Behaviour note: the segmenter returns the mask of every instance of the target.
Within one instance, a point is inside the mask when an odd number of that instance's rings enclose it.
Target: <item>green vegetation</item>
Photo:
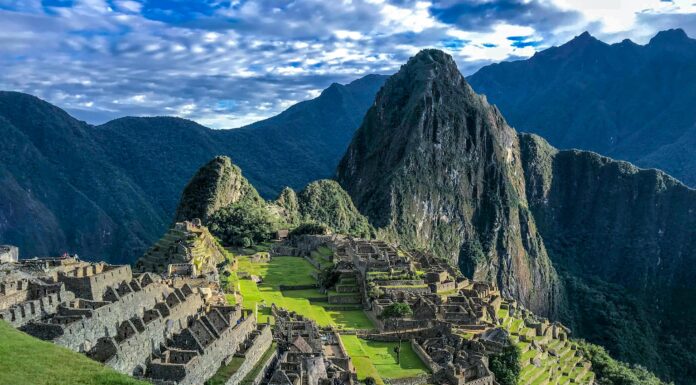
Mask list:
[[[319,180],[309,184],[299,193],[298,198],[301,214],[304,219],[317,222],[326,225],[338,233],[348,234],[360,237],[367,237],[374,233],[374,231],[368,222],[367,218],[358,211],[349,195],[336,181],[330,180]]]
[[[396,302],[386,307],[380,315],[380,317],[384,319],[397,318],[401,318],[410,316],[414,313],[408,303]]]
[[[384,385],[384,379],[393,379],[417,376],[428,373],[428,370],[420,359],[412,349],[410,344],[406,342],[401,344],[400,359],[400,363],[397,365],[397,356],[393,348],[399,346],[398,342],[379,342],[362,340],[356,336],[348,335],[341,335],[342,341],[354,364],[359,379],[363,380],[369,377],[374,378],[377,384]]]
[[[510,341],[510,345],[506,346],[500,354],[493,355],[490,357],[489,364],[491,370],[495,375],[497,382],[501,385],[517,385],[520,376],[521,368],[520,362],[521,360],[521,352],[519,346],[515,345],[513,341]]]
[[[613,359],[604,348],[596,345],[582,341],[577,343],[581,350],[591,362],[594,370],[598,376],[601,385],[663,385],[666,384],[653,374],[641,366],[631,366]]]
[[[525,326],[524,320],[518,317],[512,317],[507,310],[501,308],[496,316],[500,319],[500,325],[509,331],[512,345],[503,351],[501,355],[491,357],[490,366],[499,382],[505,381],[505,384],[534,385],[549,383],[568,384],[572,382],[577,384],[588,385],[592,383],[596,374],[591,370],[589,362],[577,352],[579,346],[574,342],[546,337],[536,336],[533,330]],[[538,349],[530,342],[530,338],[534,340],[536,345],[545,346],[545,349]],[[517,365],[515,362],[514,357],[517,357]]]
[[[270,305],[274,304],[313,319],[321,326],[334,326],[347,329],[372,329],[373,325],[361,309],[336,311],[331,309],[326,294],[320,293],[318,289],[289,290],[281,290],[280,285],[313,285],[317,283],[316,278],[312,275],[317,273],[313,266],[303,258],[293,257],[273,257],[270,263],[252,263],[247,256],[240,256],[238,271],[230,275],[227,279],[228,290],[239,289],[243,298],[243,306],[248,309],[254,309],[259,304],[259,322],[272,321],[270,314]],[[257,284],[248,279],[238,279],[239,275],[248,275],[260,276],[262,282]]]
[[[146,385],[146,382],[138,381],[128,376],[119,373],[83,355],[45,341],[38,340],[15,329],[4,321],[0,321],[0,384],[69,385]]]
[[[277,222],[270,214],[263,204],[251,204],[246,202],[244,203],[236,203],[218,210],[211,215],[208,224],[210,231],[219,238],[227,245],[250,247],[262,242],[270,240],[274,231],[278,228]]]
[[[289,233],[289,237],[294,237],[302,235],[323,235],[329,233],[329,228],[325,224],[314,222],[303,222]]]

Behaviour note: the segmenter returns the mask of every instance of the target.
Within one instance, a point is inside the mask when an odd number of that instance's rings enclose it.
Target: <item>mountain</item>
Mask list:
[[[200,168],[189,182],[184,190],[175,215],[175,221],[179,222],[196,218],[206,222],[210,216],[221,208],[239,202],[247,201],[262,202],[261,198],[255,189],[242,174],[240,168],[232,164],[230,157],[218,156]]]
[[[505,121],[500,112],[472,90],[457,69],[451,57],[437,50],[422,50],[383,86],[339,165],[336,177],[380,234],[411,247],[426,247],[458,263],[466,274],[496,282],[502,291],[535,310],[570,325],[577,336],[605,346],[611,353],[628,362],[640,364],[679,384],[696,384],[696,332],[688,325],[696,313],[696,214],[696,191],[658,170],[642,170],[626,162],[615,161],[591,152],[574,150],[558,151],[538,136],[516,133]]]
[[[113,262],[129,261],[131,250],[144,250],[161,232],[160,225],[168,219],[150,205],[150,197],[122,170],[111,163],[91,134],[92,127],[73,118],[58,108],[30,95],[0,91],[0,137],[4,138],[0,151],[0,236],[1,242],[18,245],[22,256],[56,254],[69,251],[88,257],[108,255]]]
[[[538,136],[525,134],[521,136],[522,157],[527,183],[527,198],[552,261],[563,279],[565,291],[559,317],[579,335],[606,347],[615,355],[626,361],[641,363],[659,374],[680,384],[696,384],[696,333],[690,323],[696,314],[696,192],[661,171],[640,169],[628,163],[615,161],[594,153],[574,150],[558,151]]]
[[[258,242],[267,240],[276,229],[292,229],[303,223],[322,223],[334,232],[368,238],[373,232],[367,218],[358,211],[349,195],[335,180],[319,180],[310,183],[298,193],[286,186],[276,201],[264,201],[259,195],[254,187],[242,174],[240,168],[233,164],[230,158],[223,156],[218,156],[199,169],[185,188],[176,211],[176,221],[186,221],[199,218],[205,226],[209,226],[212,233],[229,243],[239,242],[245,236]]]
[[[551,265],[526,201],[525,184],[518,139],[514,130],[507,125],[497,109],[475,94],[458,70],[452,58],[438,50],[424,50],[415,56],[384,84],[338,167],[338,180],[350,195],[361,212],[367,216],[373,225],[410,247],[430,249],[456,263],[476,279],[496,281],[505,294],[521,300],[534,311],[544,314],[553,314],[558,287],[556,273]]]
[[[157,205],[166,213],[173,213],[182,189],[199,167],[217,155],[229,156],[242,168],[249,179],[266,199],[276,197],[286,185],[298,190],[314,179],[330,177],[366,111],[374,100],[374,96],[387,77],[379,75],[369,75],[345,85],[333,84],[314,99],[298,103],[276,116],[235,130],[212,130],[188,120],[166,117],[135,118],[131,117],[113,120],[95,129],[96,139],[105,150],[111,161],[126,171],[152,196],[157,196]]]
[[[476,91],[483,94],[502,111],[512,126],[521,131],[539,134],[557,148],[575,148],[594,151],[614,158],[627,160],[640,166],[662,169],[691,186],[696,186],[696,113],[696,101],[696,40],[689,38],[682,29],[661,31],[645,45],[639,45],[627,40],[614,44],[603,43],[585,32],[563,45],[539,52],[529,59],[495,64],[484,67],[467,79]]]
[[[0,242],[19,245],[22,257],[73,252],[86,259],[107,260],[114,263],[131,262],[164,233],[173,220],[180,194],[197,169],[217,155],[230,155],[240,164],[264,197],[275,197],[285,185],[298,189],[318,178],[331,176],[351,137],[387,76],[369,75],[346,85],[333,84],[315,99],[299,103],[278,115],[252,125],[233,130],[213,130],[184,119],[165,117],[138,118],[132,117],[118,119],[96,127],[74,119],[64,111],[33,96],[15,92],[0,92],[0,133],[3,139],[0,157]]]

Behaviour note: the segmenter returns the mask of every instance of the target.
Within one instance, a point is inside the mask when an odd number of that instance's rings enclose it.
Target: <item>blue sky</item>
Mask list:
[[[692,37],[696,36],[696,0],[679,1],[641,0],[429,0],[305,0],[301,1],[185,0],[0,0],[0,89],[21,91],[39,96],[94,124],[127,115],[173,115],[189,118],[214,128],[234,128],[275,114],[299,101],[312,98],[333,82],[345,83],[370,73],[390,74],[421,48],[442,48],[454,56],[462,72],[466,75],[489,63],[529,57],[539,50],[563,43],[586,30],[603,41],[614,42],[628,38],[643,44],[659,30],[681,27]]]

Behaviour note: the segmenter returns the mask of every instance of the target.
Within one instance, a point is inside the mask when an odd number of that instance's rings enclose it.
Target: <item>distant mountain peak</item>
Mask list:
[[[575,37],[571,40],[561,46],[562,47],[566,47],[571,48],[575,50],[585,47],[598,44],[603,45],[605,44],[593,36],[587,31],[586,31],[581,34]]]
[[[684,30],[680,28],[670,29],[661,31],[654,36],[650,41],[648,45],[671,45],[694,41],[690,39]]]

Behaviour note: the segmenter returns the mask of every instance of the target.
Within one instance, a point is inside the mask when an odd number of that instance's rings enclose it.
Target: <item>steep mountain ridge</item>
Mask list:
[[[490,101],[498,106],[513,127],[521,131],[539,134],[557,148],[576,148],[594,151],[614,158],[627,160],[640,166],[660,168],[691,186],[696,184],[696,112],[693,106],[696,98],[696,40],[689,38],[682,29],[661,31],[643,46],[627,40],[614,44],[605,44],[585,32],[565,44],[538,52],[529,59],[495,64],[484,67],[467,79],[475,90],[486,95]]]
[[[410,247],[429,248],[453,261],[476,278],[496,281],[506,294],[519,299],[532,309],[543,314],[555,314],[557,279],[526,203],[525,183],[520,161],[519,143],[515,131],[507,125],[497,109],[475,94],[459,72],[452,58],[438,50],[424,50],[415,56],[384,84],[338,168],[338,180],[350,194],[358,207],[385,236],[395,238]]]
[[[560,270],[565,284],[566,293],[560,317],[580,335],[605,346],[621,359],[642,364],[662,375],[682,383],[695,383],[696,334],[688,321],[696,317],[696,267],[696,192],[663,172],[654,169],[642,170],[626,162],[615,161],[594,153],[574,150],[558,151],[537,135],[521,134],[523,162],[527,184],[528,201],[554,265]]]
[[[538,312],[545,312],[571,326],[577,335],[603,345],[622,360],[643,365],[678,384],[694,384],[695,334],[689,324],[696,308],[696,268],[696,191],[658,170],[645,170],[586,151],[555,149],[538,136],[517,133],[506,124],[499,111],[471,89],[458,71],[451,57],[437,50],[424,50],[409,60],[382,88],[338,167],[337,178],[381,235],[411,247],[425,247],[458,262],[463,271],[477,278],[495,281],[503,291]],[[574,43],[586,46],[600,44],[587,35]]]
[[[18,244],[23,256],[28,250],[34,255],[55,254],[66,251],[75,251],[87,257],[96,257],[93,253],[96,249],[110,255],[114,262],[128,261],[129,250],[147,247],[149,238],[157,236],[156,224],[163,220],[159,213],[151,208],[143,191],[124,173],[108,161],[91,136],[88,125],[73,118],[58,108],[29,95],[10,92],[0,92],[0,129],[4,142],[0,150],[2,161],[0,166],[5,188],[0,189],[3,222],[5,226],[0,227],[2,241]]]

